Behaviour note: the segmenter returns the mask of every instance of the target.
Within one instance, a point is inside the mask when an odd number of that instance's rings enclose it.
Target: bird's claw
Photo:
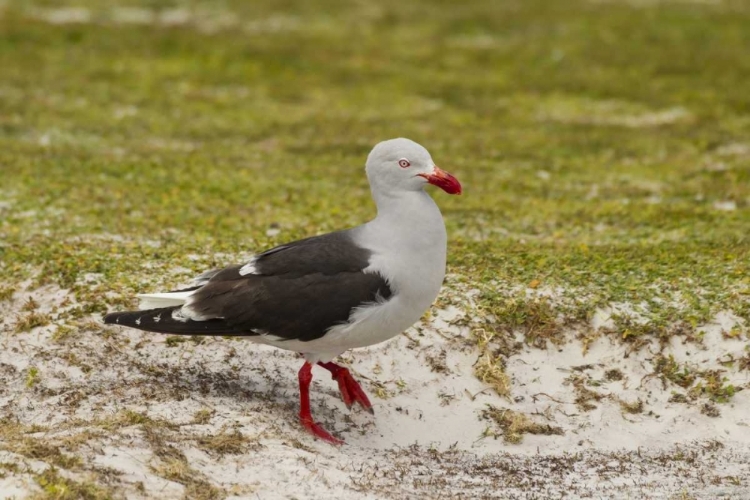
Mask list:
[[[313,421],[311,416],[304,416],[300,415],[301,424],[312,434],[316,437],[333,445],[340,445],[344,444],[344,441],[335,437],[329,433],[321,426]]]
[[[367,396],[357,381],[353,378],[348,369],[344,368],[340,368],[337,372],[332,372],[332,378],[337,381],[343,402],[350,410],[355,402],[372,414],[375,413]]]

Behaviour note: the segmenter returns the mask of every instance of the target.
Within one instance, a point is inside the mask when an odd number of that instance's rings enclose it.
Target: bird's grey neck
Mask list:
[[[429,212],[437,209],[437,206],[429,195],[423,189],[418,191],[372,192],[372,195],[377,207],[377,219],[386,218],[401,218],[408,217],[410,213],[418,215],[420,210]]]
[[[400,241],[410,245],[421,244],[444,246],[446,237],[443,219],[438,207],[431,197],[422,190],[417,191],[406,191],[385,194],[373,193],[373,197],[377,205],[377,217],[365,225],[373,237],[387,239],[393,242]]]

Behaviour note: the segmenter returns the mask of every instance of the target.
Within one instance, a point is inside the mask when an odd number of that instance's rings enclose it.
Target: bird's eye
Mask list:
[[[401,168],[406,168],[410,166],[411,165],[410,162],[406,159],[400,159],[398,163]]]

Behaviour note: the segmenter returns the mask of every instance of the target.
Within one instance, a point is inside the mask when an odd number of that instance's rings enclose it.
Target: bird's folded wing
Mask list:
[[[135,313],[115,313],[106,317],[105,321],[147,330],[174,333],[212,335],[272,335],[280,338],[307,341],[319,338],[333,326],[347,322],[356,308],[387,300],[392,296],[392,292],[386,280],[378,273],[364,271],[369,265],[370,251],[355,244],[347,230],[297,241],[277,247],[256,256],[248,263],[205,273],[197,280],[193,289],[161,294],[148,294],[142,297],[155,305],[172,306],[164,309],[152,309],[140,317]],[[185,302],[185,307],[179,306],[181,300]]]
[[[392,294],[385,279],[378,274],[355,271],[327,275],[316,273],[293,277],[252,275],[236,279],[212,280],[193,295],[189,305],[189,313],[206,320],[222,320],[223,326],[239,333],[254,334],[268,334],[283,338],[306,341],[321,337],[330,327],[347,322],[354,309],[388,299]]]

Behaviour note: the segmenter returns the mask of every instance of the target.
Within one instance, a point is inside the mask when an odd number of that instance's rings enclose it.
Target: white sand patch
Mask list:
[[[743,143],[733,142],[721,146],[716,150],[716,154],[722,156],[738,156],[742,157],[746,156],[750,156],[750,143]]]
[[[138,7],[116,7],[112,9],[110,16],[113,22],[121,24],[150,24],[155,22],[157,18],[155,10]]]
[[[0,474],[0,495],[5,499],[24,498],[31,491],[35,490],[36,486],[30,474],[19,472],[13,474]],[[12,468],[14,464],[18,463],[22,457],[10,452],[0,450],[0,471],[5,470],[4,466],[8,466]]]
[[[731,200],[727,200],[725,201],[717,201],[713,203],[713,208],[720,211],[733,211],[737,210],[737,203]]]
[[[543,181],[547,181],[551,179],[551,173],[547,171],[543,170],[540,170],[536,172],[536,176]]]
[[[702,414],[700,406],[670,401],[673,392],[685,393],[678,387],[664,388],[660,379],[654,375],[653,359],[657,353],[648,348],[628,353],[628,346],[611,342],[609,338],[602,338],[590,345],[586,355],[578,342],[571,342],[562,347],[546,350],[530,349],[508,360],[508,370],[512,375],[514,404],[502,405],[527,414],[537,414],[565,429],[565,437],[529,436],[517,450],[533,453],[537,446],[542,446],[548,451],[568,451],[578,449],[614,450],[661,449],[694,440],[715,439],[750,449],[750,435],[747,431],[750,421],[747,410],[750,405],[750,391],[742,391],[728,404],[720,405],[721,419]],[[721,357],[724,353],[712,348],[705,355],[689,357],[696,352],[682,345],[667,348],[666,353],[686,356],[700,369],[722,369]],[[576,405],[575,380],[582,380],[585,388],[601,397],[601,401],[590,401],[594,408],[587,411]],[[727,375],[736,386],[750,388],[750,373],[728,370]],[[621,408],[620,402],[633,403],[640,400],[643,404],[642,412],[630,415]],[[742,351],[734,345],[734,353]]]
[[[272,33],[287,32],[299,29],[303,26],[303,20],[296,16],[276,14],[265,18],[247,22],[244,26],[244,31],[251,34]]]
[[[148,139],[145,143],[145,145],[154,150],[161,150],[183,152],[192,152],[200,148],[201,144],[197,142],[173,139],[155,138]]]
[[[80,24],[92,22],[92,14],[89,9],[82,7],[58,7],[56,8],[35,8],[31,10],[31,16],[42,21],[52,24]]]
[[[101,136],[85,133],[79,131],[74,133],[57,129],[48,129],[28,132],[21,136],[22,140],[35,144],[44,148],[57,147],[77,147],[94,150],[103,150],[106,145],[105,139]]]
[[[165,26],[181,26],[192,22],[200,17],[190,9],[184,8],[174,8],[158,10],[134,7],[114,7],[110,13],[110,20],[117,24],[157,24]]]
[[[213,7],[209,9],[196,7],[150,8],[131,6],[102,6],[94,10],[83,7],[34,7],[26,12],[29,17],[52,24],[89,24],[94,23],[170,27],[179,27],[190,26],[207,33],[236,28],[241,25],[241,19],[234,11],[224,8]],[[278,31],[282,26],[275,18],[253,21],[265,26],[264,31]]]
[[[0,336],[0,368],[7,383],[0,387],[0,421],[36,424],[43,430],[28,435],[82,458],[82,466],[65,474],[78,481],[90,481],[107,471],[109,483],[132,498],[180,498],[187,489],[183,479],[164,476],[170,453],[185,456],[193,478],[231,498],[319,498],[466,497],[545,498],[566,495],[579,499],[592,492],[608,497],[668,498],[685,490],[697,498],[713,498],[719,493],[735,499],[749,493],[750,459],[750,391],[739,391],[728,404],[718,404],[719,418],[701,413],[701,404],[669,402],[674,386],[663,388],[661,380],[653,375],[653,357],[672,354],[677,362],[694,364],[696,370],[724,369],[726,377],[739,388],[749,384],[750,372],[721,364],[729,356],[741,356],[746,342],[727,336],[741,320],[727,311],[703,328],[703,345],[675,343],[659,353],[655,344],[632,353],[628,345],[601,336],[585,353],[581,342],[572,338],[564,346],[539,349],[524,346],[506,360],[511,382],[511,398],[501,398],[472,374],[480,351],[468,339],[469,329],[455,324],[466,313],[452,306],[390,342],[346,354],[343,359],[373,399],[375,415],[345,408],[327,371],[315,369],[311,400],[315,418],[347,443],[339,449],[316,440],[303,431],[297,421],[298,402],[296,373],[302,361],[294,354],[227,338],[167,343],[166,336],[110,327],[82,331],[63,343],[52,340],[54,325]],[[523,413],[534,421],[560,427],[563,435],[524,435],[520,445],[487,436],[486,431],[498,432],[494,422],[481,418],[488,405]],[[60,311],[75,303],[66,291],[50,287],[28,292],[22,286],[5,309],[18,314],[30,295],[40,302],[39,311]],[[34,475],[47,466],[43,461],[15,456],[16,471],[7,471],[0,485],[16,495],[36,491]],[[206,447],[201,440],[238,431],[245,439],[236,451],[224,453]],[[603,396],[588,411],[578,408],[576,382]],[[642,413],[623,412],[620,399],[629,403],[643,401]],[[554,298],[561,292],[542,288],[527,292]],[[81,279],[100,287],[100,275],[87,275]],[[37,368],[38,378],[29,386],[28,369]],[[619,304],[600,314],[628,310],[628,305]],[[63,445],[78,435],[81,445]],[[118,424],[125,414],[138,418]],[[16,441],[0,441],[0,450]],[[476,293],[465,294],[468,305]]]
[[[502,39],[494,35],[487,33],[479,33],[481,34],[467,35],[457,35],[449,36],[446,42],[457,48],[482,49],[490,49],[498,47],[502,45]]]
[[[616,3],[625,4],[636,7],[653,7],[672,4],[679,5],[679,4],[694,5],[717,6],[726,5],[725,0],[588,0],[592,3]]]
[[[138,107],[131,105],[126,106],[120,106],[116,107],[113,111],[113,117],[117,120],[123,120],[123,119],[135,116],[138,114]]]
[[[659,110],[654,110],[637,103],[619,100],[598,100],[574,96],[562,96],[558,95],[528,103],[537,108],[537,118],[542,121],[554,121],[564,123],[607,126],[618,126],[630,128],[645,128],[658,127],[692,120],[694,115],[682,106]]]

